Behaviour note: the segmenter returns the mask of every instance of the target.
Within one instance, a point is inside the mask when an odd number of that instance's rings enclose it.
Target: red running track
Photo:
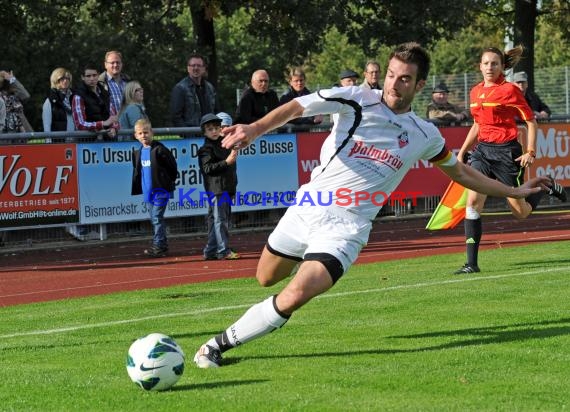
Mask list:
[[[148,241],[70,243],[57,249],[41,250],[27,250],[0,253],[0,307],[5,306],[148,288],[153,288],[230,278],[254,277],[258,256],[267,238],[267,233],[232,234],[232,245],[244,258],[233,261],[203,261],[201,255],[204,239],[188,238],[170,238],[170,256],[157,259],[148,259],[141,253]],[[357,260],[357,264],[465,251],[462,224],[453,230],[441,231],[428,231],[424,229],[427,219],[415,218],[404,220],[385,218],[375,224],[368,243]],[[509,215],[484,217],[484,234],[481,250],[522,245],[530,243],[570,240],[570,213],[551,214],[533,215],[526,220],[518,221]],[[451,272],[464,264],[464,256],[459,256],[444,269]]]

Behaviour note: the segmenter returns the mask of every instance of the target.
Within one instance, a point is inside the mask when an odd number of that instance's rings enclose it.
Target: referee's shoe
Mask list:
[[[552,176],[549,176],[549,177],[551,181],[549,195],[553,196],[559,199],[560,201],[565,202],[567,201],[567,196],[565,190],[565,188],[560,185],[560,184],[556,182]]]

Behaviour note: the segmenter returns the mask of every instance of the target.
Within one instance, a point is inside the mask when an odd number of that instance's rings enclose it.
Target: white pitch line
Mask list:
[[[47,335],[82,330],[116,326],[117,325],[133,323],[164,318],[168,318],[186,316],[197,316],[205,313],[218,312],[226,310],[249,308],[252,304],[246,304],[194,310],[187,312],[172,313],[157,315],[91,324],[65,327],[53,329],[40,330],[0,335],[0,339],[16,338],[27,336]],[[468,278],[464,277],[446,280],[431,282],[424,282],[408,285],[403,285],[355,291],[351,291],[334,293],[328,293],[316,297],[316,299],[323,298],[332,298],[373,293],[387,292],[397,290],[411,289],[467,282],[471,282],[502,279],[506,278],[537,275],[565,271],[570,271],[570,266],[517,273],[491,276]]]

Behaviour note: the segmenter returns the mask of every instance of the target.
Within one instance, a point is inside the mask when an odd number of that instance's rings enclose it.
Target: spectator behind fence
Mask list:
[[[109,92],[111,104],[114,108],[114,113],[119,113],[126,85],[130,79],[129,76],[123,73],[123,62],[122,55],[119,51],[114,50],[106,52],[104,62],[105,72],[101,73],[99,77],[99,82],[101,82],[106,91]]]
[[[220,112],[215,115],[220,119],[221,119],[221,125],[222,135],[224,130],[227,127],[232,126],[233,122],[233,120],[231,116],[227,113],[224,112]]]
[[[238,153],[236,149],[226,149],[221,146],[222,136],[222,118],[211,113],[202,117],[200,126],[205,137],[204,143],[198,151],[199,166],[203,177],[204,188],[208,196],[208,214],[207,218],[208,228],[208,236],[207,243],[203,250],[203,256],[205,260],[227,259],[232,260],[241,257],[229,247],[229,226],[231,218],[231,203],[235,197],[237,185],[236,158]]]
[[[101,137],[105,139],[109,138],[111,139],[115,138],[119,125],[114,106],[111,103],[109,94],[98,80],[99,73],[96,65],[89,63],[84,68],[81,76],[82,82],[78,87],[72,101],[72,109],[75,126],[77,130],[84,130],[98,132],[102,132]]]
[[[517,85],[522,92],[528,104],[534,112],[536,118],[540,120],[545,120],[549,119],[551,115],[551,111],[548,105],[546,105],[536,93],[532,91],[528,88],[528,77],[526,72],[522,71],[514,74],[513,82]]]
[[[444,82],[440,82],[432,91],[432,101],[428,104],[426,116],[429,119],[434,119],[446,124],[463,121],[469,118],[468,110],[448,102],[449,90],[447,86]]]
[[[84,66],[81,76],[82,80],[76,91],[72,98],[72,113],[75,126],[77,130],[101,132],[97,140],[115,139],[119,126],[114,107],[111,103],[109,94],[98,80],[99,73],[96,64],[89,63]],[[82,241],[90,239],[89,226],[82,225],[68,226],[68,232],[78,240]]]
[[[44,132],[53,132],[60,131],[69,132],[75,130],[75,126],[72,113],[72,96],[73,92],[71,88],[72,80],[72,75],[67,69],[60,67],[53,70],[50,76],[50,90],[42,108],[42,112],[43,128]],[[67,139],[58,139],[53,142],[62,142]],[[52,141],[51,139],[45,139],[48,143]]]
[[[349,69],[345,70],[344,70],[339,74],[340,84],[341,87],[352,86],[356,86],[357,84],[357,80],[359,76],[355,71]]]
[[[139,81],[134,80],[127,83],[124,94],[120,112],[119,113],[119,121],[121,129],[134,129],[135,123],[140,119],[147,119],[148,117],[144,104],[144,90]]]
[[[202,116],[208,113],[219,112],[219,106],[217,94],[214,86],[210,82],[206,80],[206,74],[207,66],[204,57],[198,54],[192,54],[187,60],[187,69],[188,75],[176,84],[171,92],[170,107],[171,122],[174,127],[198,127]]]
[[[153,237],[151,247],[144,250],[144,255],[150,258],[164,257],[168,251],[167,226],[164,217],[169,199],[173,198],[177,173],[177,164],[172,152],[161,143],[152,139],[154,135],[150,121],[146,119],[139,119],[135,124],[135,137],[142,145],[139,150],[133,150],[132,162],[133,168],[131,195],[138,195],[143,194],[143,199],[147,204],[151,223],[153,227]]]
[[[364,73],[363,71],[364,79],[363,83],[359,86],[362,88],[372,89],[376,89],[381,90],[381,85],[379,81],[381,75],[381,71],[379,63],[375,61],[371,60],[366,63]]]
[[[11,70],[0,70],[0,94],[4,100],[6,111],[6,116],[5,121],[2,126],[5,133],[10,133],[31,132],[33,130],[24,113],[24,103],[30,98],[30,94],[20,82],[16,78]],[[12,143],[27,143],[23,140],[21,141],[15,141]]]
[[[249,124],[261,118],[274,109],[279,106],[279,99],[275,91],[269,88],[269,76],[266,70],[257,70],[252,74],[250,87],[246,88],[239,101],[236,113],[236,123]]]
[[[306,82],[306,78],[304,70],[300,67],[295,67],[290,69],[287,79],[289,86],[288,91],[281,96],[279,104],[282,105],[290,101],[294,98],[310,94],[310,90],[306,88],[305,84]],[[322,115],[315,116],[303,117],[291,120],[289,123],[299,125],[303,124],[308,125],[318,124],[322,122],[323,118]]]

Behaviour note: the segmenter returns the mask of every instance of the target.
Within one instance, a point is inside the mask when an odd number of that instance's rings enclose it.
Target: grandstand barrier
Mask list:
[[[77,225],[88,226],[91,232],[87,238],[103,240],[110,238],[150,235],[147,210],[141,196],[131,196],[132,151],[140,146],[132,136],[132,130],[122,130],[117,140],[106,140],[103,135],[87,132],[3,134],[0,139],[5,142],[16,139],[18,143],[0,146],[0,246],[27,245],[68,240],[67,229]],[[309,180],[311,173],[319,164],[319,152],[330,125],[308,129],[288,125],[262,137],[248,147],[241,149],[238,159],[238,195],[232,208],[234,228],[248,230],[273,227],[292,200],[298,187]],[[155,134],[173,153],[178,162],[179,174],[175,196],[169,203],[166,214],[171,234],[203,235],[206,229],[205,216],[208,210],[196,155],[203,141],[199,128],[155,128]],[[427,161],[417,161],[395,192],[398,198],[376,197],[376,201],[386,203],[378,217],[424,215],[432,212],[449,182],[448,178]],[[527,170],[527,178],[548,174],[553,175],[565,187],[570,186],[570,127],[568,123],[551,122],[539,124],[535,165]],[[439,127],[450,148],[457,153],[469,129],[469,125]],[[487,208],[505,208],[504,199],[489,200]],[[524,146],[526,139],[526,128],[520,127],[520,138]]]

